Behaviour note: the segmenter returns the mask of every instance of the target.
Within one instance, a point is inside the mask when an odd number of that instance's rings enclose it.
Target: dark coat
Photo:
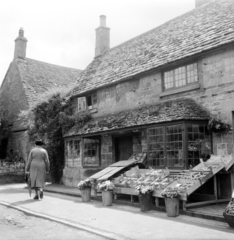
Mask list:
[[[31,186],[32,187],[37,187],[44,188],[45,180],[45,176],[46,172],[49,172],[50,165],[47,151],[43,148],[39,146],[36,146],[31,150],[29,154],[27,163],[26,168],[27,173],[28,171],[30,172]]]

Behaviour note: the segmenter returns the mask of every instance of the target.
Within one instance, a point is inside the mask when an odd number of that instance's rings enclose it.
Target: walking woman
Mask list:
[[[36,140],[35,143],[35,147],[30,151],[26,167],[26,173],[30,172],[29,173],[29,175],[31,182],[31,188],[35,188],[35,192],[36,194],[34,198],[34,199],[41,200],[43,197],[43,191],[45,183],[45,177],[47,172],[48,174],[50,166],[48,154],[46,150],[42,147],[44,141],[40,140]]]

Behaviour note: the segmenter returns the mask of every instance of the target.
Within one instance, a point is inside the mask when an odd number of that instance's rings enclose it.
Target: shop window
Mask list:
[[[88,109],[90,110],[94,108],[95,106],[96,108],[97,102],[97,95],[95,92],[94,94],[84,97],[82,97],[78,98],[78,112],[85,111]]]
[[[169,71],[164,72],[164,88],[165,90],[170,89],[181,87],[197,82],[198,82],[198,72],[197,63],[193,63],[193,64],[186,65]]]
[[[190,124],[187,125],[188,147],[188,165],[193,167],[200,163],[200,158],[201,158],[205,161],[210,158],[211,150],[210,138],[208,129],[206,125]]]
[[[83,166],[86,167],[99,167],[100,163],[100,139],[98,138],[84,138],[84,151]]]
[[[148,133],[149,141],[149,165],[157,167],[161,167],[165,166],[164,149],[164,133],[163,128],[159,127],[161,128],[153,128],[149,129]]]
[[[78,158],[80,155],[80,141],[78,140],[74,140],[74,149],[73,154],[74,158]]]
[[[167,166],[170,167],[184,167],[183,147],[182,132],[182,125],[173,125],[175,126],[170,126],[166,127],[166,148]]]
[[[210,158],[211,150],[211,145],[209,132],[206,124],[200,123],[183,123],[181,124],[157,127],[148,128],[148,165],[155,168],[161,168],[165,167],[172,168],[179,168],[177,169],[198,165],[201,157],[205,161]]]
[[[80,156],[80,140],[74,139],[76,140],[69,140],[65,142],[65,154],[66,162],[66,166],[74,166],[78,165],[79,160]]]
[[[182,132],[182,125],[172,125],[172,126],[152,128],[148,130],[149,148],[149,165],[153,167],[165,167],[165,166],[174,168],[175,167],[180,167],[178,168],[184,167],[183,147]]]

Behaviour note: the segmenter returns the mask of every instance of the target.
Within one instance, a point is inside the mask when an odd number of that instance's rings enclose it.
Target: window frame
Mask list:
[[[162,73],[163,84],[162,85],[163,92],[172,91],[178,89],[182,89],[187,87],[190,86],[199,84],[199,65],[198,61],[194,61],[192,62],[191,62],[184,64],[171,68],[165,69]],[[185,78],[186,84],[181,86],[177,86],[176,88],[175,74],[176,70],[183,67],[185,67]],[[188,72],[187,70],[189,65],[193,65],[191,64],[196,64],[197,70],[197,81],[196,81],[189,83],[188,82]],[[173,87],[169,88],[166,88],[165,83],[165,73],[170,72],[173,71]]]
[[[81,152],[82,154],[81,147],[81,139],[79,138],[67,138],[69,139],[65,139],[64,144],[64,152],[65,166],[70,167],[76,167],[77,165],[75,163],[78,161],[76,160],[80,158],[80,164],[77,164],[80,165],[82,164],[82,161],[81,156],[82,158]],[[75,142],[78,141],[78,145],[77,143],[78,149],[75,149]],[[72,142],[72,149],[70,149],[70,142]],[[79,152],[79,154],[75,154],[75,151]],[[73,164],[69,164],[69,162],[71,163]]]
[[[82,156],[82,167],[85,168],[99,168],[101,165],[101,137],[99,136],[92,136],[88,137],[83,137],[82,140],[82,149],[83,147]],[[97,140],[99,141],[99,145],[97,149],[98,151],[98,160],[97,164],[89,165],[91,164],[86,164],[85,157],[85,139],[92,139]]]
[[[81,112],[94,109],[97,104],[97,94],[96,92],[85,96],[79,97],[78,96],[77,103],[78,103],[77,110],[79,112]],[[82,106],[80,111],[80,103],[78,102],[81,102],[83,106]],[[85,105],[84,103],[85,101]]]
[[[188,159],[188,136],[187,125],[190,124],[201,124],[208,125],[208,119],[207,121],[205,120],[185,120],[183,121],[175,121],[168,123],[155,124],[147,127],[147,162],[149,165],[149,153],[150,155],[149,146],[149,129],[153,128],[157,128],[159,127],[163,128],[163,142],[164,150],[163,148],[164,156],[164,161],[167,163],[163,166],[150,166],[156,169],[161,169],[165,167],[167,167],[171,169],[187,169],[189,168]],[[183,167],[168,167],[168,161],[166,151],[167,151],[166,146],[167,141],[166,138],[166,127],[175,125],[179,125],[181,124],[182,126],[182,141],[183,153],[182,151],[183,157],[185,162]],[[211,154],[213,154],[213,147],[212,138],[212,134],[210,131],[209,135],[209,139],[211,148]]]

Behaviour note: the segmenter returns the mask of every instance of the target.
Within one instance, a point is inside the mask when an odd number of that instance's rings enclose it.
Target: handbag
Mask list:
[[[26,173],[25,176],[25,182],[28,183],[29,175],[29,173]]]

